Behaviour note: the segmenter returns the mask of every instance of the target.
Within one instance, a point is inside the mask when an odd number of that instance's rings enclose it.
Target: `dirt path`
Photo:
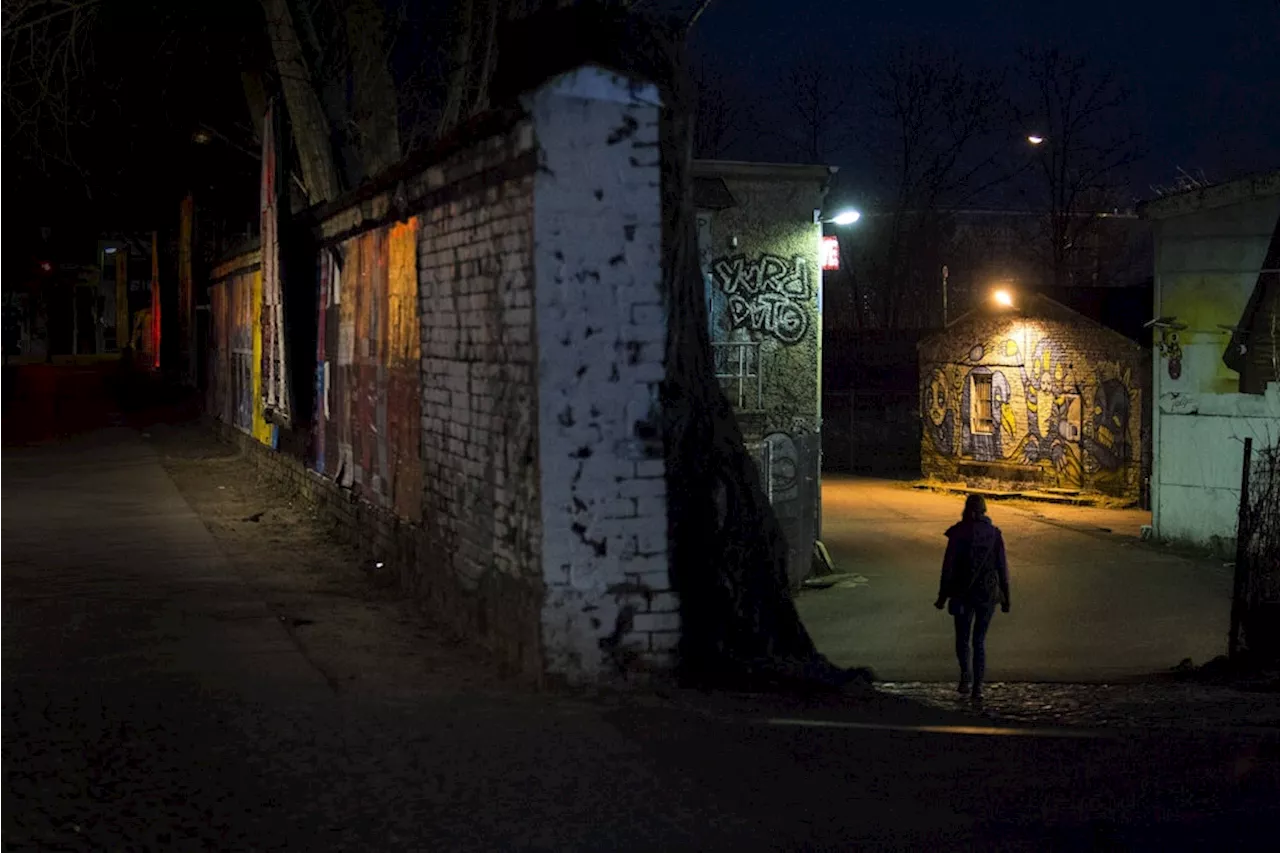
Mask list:
[[[197,423],[174,425],[154,424],[142,434],[155,448],[167,473],[241,574],[260,595],[337,692],[409,698],[426,694],[475,693],[520,688],[500,677],[482,654],[446,635],[400,592],[394,579],[353,548],[336,541],[308,509],[260,478],[251,464]]]

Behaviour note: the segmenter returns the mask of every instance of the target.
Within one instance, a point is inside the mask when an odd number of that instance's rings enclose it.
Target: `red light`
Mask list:
[[[839,245],[837,236],[824,236],[822,239],[822,270],[839,270]]]

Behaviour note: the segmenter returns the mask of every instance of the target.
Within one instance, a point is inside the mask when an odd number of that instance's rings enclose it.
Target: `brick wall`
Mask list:
[[[657,388],[665,375],[665,315],[661,299],[661,201],[659,187],[657,92],[651,87],[639,88],[605,71],[588,68],[563,77],[528,102],[539,140],[539,168],[534,182],[539,444],[545,598],[541,627],[548,671],[572,679],[590,678],[592,673],[661,669],[669,665],[679,636],[679,606],[668,577],[666,493]]]
[[[454,632],[489,649],[501,662],[531,677],[586,681],[670,666],[679,634],[678,602],[667,576],[665,487],[656,393],[664,373],[665,321],[660,296],[660,197],[658,186],[656,91],[590,67],[558,78],[525,98],[524,112],[495,115],[434,159],[336,203],[320,214],[317,406],[306,464],[223,427],[272,480],[306,497],[338,533],[399,572],[403,586]],[[416,407],[397,400],[406,305],[397,278],[407,228],[413,238]],[[420,482],[420,501],[406,499],[403,483]],[[407,434],[402,413],[416,412]]]
[[[536,383],[533,342],[532,172],[533,128],[523,121],[509,131],[432,169],[430,182],[489,176],[474,183],[474,190],[427,209],[420,217],[418,256],[421,333],[421,432],[424,493],[423,524],[433,563],[446,566],[455,583],[476,596],[475,631],[481,637],[503,631],[518,639],[520,654],[540,654],[541,641],[538,615],[542,594],[536,440]]]
[[[1030,298],[1024,313],[992,314],[978,312],[920,344],[922,444],[921,459],[924,476],[996,488],[1054,488],[1099,493],[1134,501],[1139,499],[1148,434],[1145,393],[1150,374],[1146,354],[1136,343],[1055,303]],[[974,395],[990,391],[989,414]]]

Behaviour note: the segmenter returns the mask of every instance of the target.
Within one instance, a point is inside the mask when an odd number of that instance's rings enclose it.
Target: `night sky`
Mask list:
[[[900,43],[922,42],[957,49],[971,61],[1010,66],[1021,46],[1053,47],[1085,56],[1100,68],[1110,65],[1131,93],[1131,121],[1147,152],[1131,177],[1135,196],[1149,195],[1151,183],[1170,183],[1177,167],[1204,174],[1213,183],[1246,173],[1280,168],[1280,3],[1275,0],[1235,0],[1178,4],[1153,0],[1072,0],[1065,2],[882,2],[875,0],[715,0],[699,25],[694,45],[747,88],[772,86],[788,63],[805,52],[849,63],[851,75]],[[834,159],[856,162],[859,154],[851,150]]]
[[[1010,82],[1017,86],[1016,56],[1019,46],[1054,47],[1085,56],[1100,70],[1112,65],[1132,96],[1126,120],[1147,152],[1128,178],[1133,201],[1152,196],[1152,184],[1170,185],[1179,166],[1215,182],[1280,166],[1280,0],[1232,0],[1176,5],[1152,0],[1076,0],[1063,4],[1015,2],[879,2],[875,0],[714,0],[693,33],[693,56],[728,76],[750,114],[740,147],[730,153],[742,159],[784,159],[787,155],[768,139],[785,104],[776,85],[784,69],[806,53],[838,68],[851,87],[850,121],[867,108],[866,79],[881,58],[898,46],[919,44],[957,50],[970,62],[1010,69]],[[39,220],[77,215],[97,221],[106,216],[150,222],[158,205],[170,211],[181,187],[209,171],[196,158],[220,157],[238,172],[230,180],[238,186],[256,164],[222,146],[204,153],[192,149],[189,130],[197,120],[227,129],[246,120],[239,80],[240,55],[261,39],[255,0],[217,0],[173,6],[157,0],[115,0],[102,6],[97,62],[92,78],[78,84],[98,124],[81,131],[82,172],[52,182],[5,148],[6,202],[21,202]],[[842,185],[857,197],[879,174],[864,142],[856,139],[823,157],[842,168]],[[431,32],[432,11],[445,0],[423,0],[409,29]]]

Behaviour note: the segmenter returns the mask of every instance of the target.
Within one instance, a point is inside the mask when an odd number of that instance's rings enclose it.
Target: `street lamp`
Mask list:
[[[1012,294],[1006,289],[995,290],[992,296],[993,300],[999,305],[1008,308],[1012,308],[1014,304]]]
[[[1026,137],[1028,143],[1037,146],[1042,144],[1045,140],[1043,136],[1036,134],[1031,134]]]
[[[815,208],[813,212],[814,219],[813,220],[815,224],[830,224],[840,226],[852,225],[860,220],[862,216],[861,212],[853,208],[848,208],[840,211],[832,217],[828,218],[822,218],[820,210]]]

